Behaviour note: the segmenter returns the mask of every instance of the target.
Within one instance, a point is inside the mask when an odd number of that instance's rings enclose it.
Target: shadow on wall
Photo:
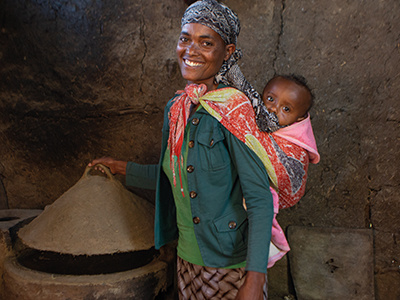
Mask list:
[[[0,210],[3,209],[8,209],[9,207],[8,203],[7,194],[3,183],[0,174]]]

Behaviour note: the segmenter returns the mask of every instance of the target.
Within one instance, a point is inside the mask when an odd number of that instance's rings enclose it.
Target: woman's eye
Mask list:
[[[288,107],[283,107],[283,110],[286,112],[290,112],[290,108]]]
[[[186,42],[189,40],[185,37],[180,37],[179,40],[181,42]]]
[[[211,44],[213,43],[206,41],[205,41],[204,40],[203,45],[208,47],[213,45]]]
[[[275,100],[270,96],[268,96],[267,99],[267,101],[272,102]]]

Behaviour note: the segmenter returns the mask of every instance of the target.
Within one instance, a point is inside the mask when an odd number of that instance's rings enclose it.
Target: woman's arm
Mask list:
[[[246,203],[249,226],[248,233],[248,246],[246,262],[246,270],[267,273],[267,268],[269,251],[273,218],[274,214],[273,203],[273,199],[270,190],[268,175],[264,166],[259,158],[251,149],[238,139],[231,133],[225,129],[224,133],[232,161],[236,168],[241,187]]]
[[[143,165],[137,164],[133,162],[129,162],[115,159],[110,157],[104,157],[94,160],[87,165],[91,166],[95,166],[97,164],[102,164],[108,167],[113,174],[126,175],[126,186],[136,187],[155,190],[156,188],[156,181],[158,169],[158,165]]]
[[[244,283],[240,288],[237,295],[235,300],[246,300],[250,299],[255,300],[262,300],[263,298],[263,287],[265,283],[266,274],[252,271],[248,271],[246,274],[245,282]]]
[[[270,189],[268,176],[264,166],[256,154],[243,143],[226,130],[225,135],[232,160],[236,167],[238,174],[244,197],[246,201],[249,224],[248,246],[246,264],[247,275],[244,283],[239,290],[236,300],[250,299],[263,300],[263,288],[266,276],[269,250],[271,235],[273,215],[274,215],[272,195]]]
[[[158,164],[144,165],[139,164],[132,162],[128,162],[126,168],[126,185],[129,186],[155,190],[157,182],[157,177],[159,166]]]
[[[112,174],[117,174],[126,175],[126,171],[127,161],[117,160],[111,157],[103,157],[101,158],[95,159],[87,165],[90,167],[94,166],[98,164],[102,164],[109,168]]]

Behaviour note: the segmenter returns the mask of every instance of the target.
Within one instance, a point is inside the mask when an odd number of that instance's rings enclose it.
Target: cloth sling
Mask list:
[[[296,137],[289,140],[280,131],[290,131],[285,127],[274,133],[261,132],[258,128],[254,116],[253,108],[245,94],[236,89],[228,87],[208,92],[204,84],[199,85],[187,85],[184,91],[177,91],[181,94],[176,99],[170,110],[170,131],[169,144],[171,151],[171,155],[177,155],[180,162],[180,150],[191,103],[200,103],[204,109],[214,117],[235,136],[253,150],[263,163],[269,176],[271,185],[277,192],[279,196],[279,209],[290,207],[297,203],[304,194],[308,167],[310,160],[314,163],[319,162],[319,156],[315,145],[308,146],[306,142],[301,145],[294,142]]]

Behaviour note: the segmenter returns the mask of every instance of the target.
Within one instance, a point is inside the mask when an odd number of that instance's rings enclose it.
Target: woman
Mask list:
[[[178,238],[178,287],[180,299],[263,299],[263,290],[266,286],[266,275],[273,214],[273,204],[266,171],[260,159],[243,142],[239,140],[204,109],[205,98],[220,99],[244,95],[235,89],[217,84],[215,77],[223,65],[235,51],[240,25],[236,14],[227,7],[213,0],[196,1],[186,11],[182,19],[182,27],[176,51],[181,72],[189,85],[169,101],[165,109],[160,163],[156,165],[144,165],[107,158],[96,159],[90,165],[101,163],[108,166],[112,172],[126,175],[126,185],[156,190],[155,245],[157,249]],[[247,211],[243,208],[242,197],[246,199]]]

